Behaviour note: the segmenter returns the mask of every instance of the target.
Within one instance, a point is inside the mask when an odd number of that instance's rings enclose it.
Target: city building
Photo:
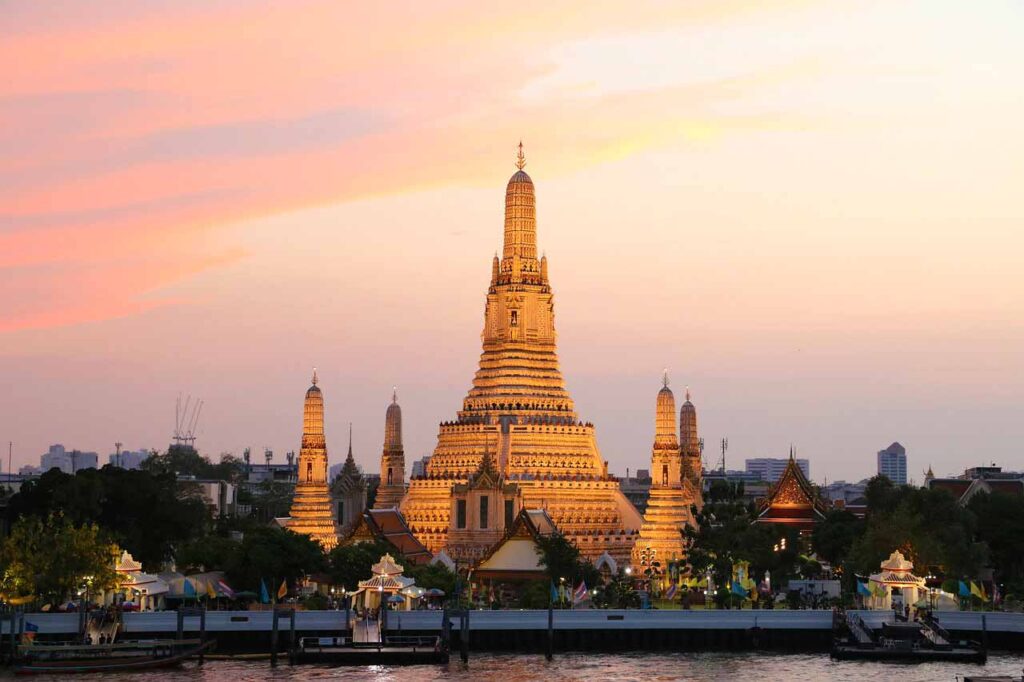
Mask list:
[[[144,448],[136,451],[124,451],[112,453],[108,456],[108,464],[119,468],[133,470],[139,469],[141,465],[152,453]]]
[[[764,500],[767,496],[771,482],[762,480],[758,474],[740,470],[725,470],[717,469],[704,472],[702,483],[703,496],[706,500],[712,493],[712,489],[717,485],[733,485],[740,493],[741,498],[746,502],[756,502]]]
[[[877,474],[886,476],[896,485],[907,485],[907,464],[905,448],[899,442],[894,442],[888,447],[878,452],[877,457]]]
[[[177,478],[179,489],[187,494],[194,492],[198,493],[207,505],[211,513],[215,518],[235,515],[237,510],[237,497],[238,489],[236,485],[220,479],[199,479],[193,476],[179,476]]]
[[[385,437],[381,460],[381,482],[377,492],[373,506],[377,509],[390,508],[398,508],[405,494],[405,474],[404,451],[402,441],[402,422],[401,409],[397,402],[397,389],[393,393],[392,403],[387,407],[385,422]]]
[[[40,469],[43,474],[51,469],[56,468],[67,474],[73,474],[81,470],[91,468],[98,468],[98,452],[84,452],[76,450],[67,451],[62,444],[50,445],[47,453],[43,454],[40,459]]]
[[[653,566],[655,562],[662,568],[661,575],[666,577],[669,562],[677,562],[685,559],[685,548],[682,532],[686,525],[696,526],[690,507],[701,504],[701,491],[689,473],[692,464],[688,464],[684,473],[684,459],[676,429],[675,402],[666,375],[662,389],[658,393],[656,403],[655,437],[652,449],[651,464],[653,478],[639,536],[632,549],[632,565],[642,568]],[[694,427],[696,422],[694,413],[693,421]]]
[[[581,420],[565,387],[557,356],[553,298],[546,257],[537,254],[534,183],[524,169],[525,163],[521,146],[516,170],[506,185],[503,255],[493,259],[482,334],[483,349],[473,383],[454,420],[440,424],[436,447],[422,477],[411,480],[400,509],[417,537],[433,553],[448,549],[449,538],[459,519],[455,503],[455,486],[468,484],[488,453],[502,481],[518,485],[525,508],[545,510],[555,525],[576,544],[584,556],[594,560],[606,551],[624,564],[628,563],[633,543],[643,519],[623,494],[598,450],[594,426]]]
[[[321,389],[317,385],[317,375],[314,369],[312,383],[306,393],[304,405],[303,433],[298,462],[298,476],[290,516],[286,523],[287,527],[295,532],[305,534],[318,541],[325,549],[330,550],[338,544],[338,528],[335,522],[327,479],[327,451],[324,430],[324,403]]]
[[[753,458],[745,460],[745,468],[748,473],[756,474],[765,482],[773,482],[778,480],[782,475],[788,464],[788,458]],[[796,458],[796,462],[806,478],[810,479],[809,464],[809,460],[802,458]]]
[[[626,477],[619,479],[620,489],[624,495],[638,511],[641,515],[645,512],[652,482],[649,469],[638,469],[634,477],[629,477],[629,470],[627,469]]]
[[[938,478],[933,475],[930,466],[926,478],[926,485],[931,489],[942,489],[947,490],[956,497],[959,503],[965,506],[975,495],[980,493],[997,494],[1024,495],[1024,473],[1016,472],[1004,472],[1001,467],[993,465],[967,468],[963,475],[955,477]]]
[[[426,455],[420,459],[413,462],[411,470],[411,477],[416,478],[426,476],[427,464],[430,459],[430,455]]]

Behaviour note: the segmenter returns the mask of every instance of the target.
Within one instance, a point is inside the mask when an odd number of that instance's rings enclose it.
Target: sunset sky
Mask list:
[[[108,455],[117,440],[129,448],[167,448],[179,392],[204,399],[197,444],[205,454],[298,450],[303,395],[315,364],[324,390],[331,464],[344,460],[347,423],[353,421],[356,461],[376,473],[393,384],[403,409],[407,463],[432,451],[440,421],[454,418],[476,369],[491,256],[501,246],[504,188],[521,138],[537,190],[538,244],[550,259],[562,368],[582,418],[595,423],[602,454],[616,473],[648,466],[661,369],[668,367],[677,398],[690,385],[709,464],[717,463],[719,438],[729,437],[728,467],[741,468],[745,457],[785,456],[791,444],[810,461],[812,478],[857,480],[874,473],[876,451],[897,440],[907,447],[909,475],[919,481],[930,463],[939,475],[986,463],[1024,470],[1024,4],[1017,2],[665,2],[348,3],[326,2],[76,2],[3,2],[0,15],[0,442],[14,441],[14,465],[35,464],[50,442]]]

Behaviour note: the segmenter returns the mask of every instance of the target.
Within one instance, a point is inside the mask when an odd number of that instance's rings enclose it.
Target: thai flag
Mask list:
[[[582,601],[587,597],[588,593],[587,587],[585,581],[581,581],[581,582],[575,589],[573,593],[573,599],[574,603],[578,603]]]
[[[668,589],[665,593],[665,598],[669,599],[669,600],[673,599],[677,591],[677,584],[673,583]]]
[[[219,580],[217,583],[217,587],[220,593],[229,598],[234,598],[234,592],[227,583],[223,580]]]

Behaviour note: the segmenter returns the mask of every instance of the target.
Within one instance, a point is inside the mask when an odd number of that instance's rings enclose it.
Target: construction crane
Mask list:
[[[172,438],[175,445],[188,447],[194,450],[195,434],[203,405],[203,401],[198,399],[193,403],[191,395],[187,396],[183,405],[180,393],[176,402],[176,417],[174,434]]]

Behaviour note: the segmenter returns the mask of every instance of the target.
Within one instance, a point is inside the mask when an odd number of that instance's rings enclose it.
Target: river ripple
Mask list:
[[[254,682],[268,680],[371,680],[379,682],[425,682],[437,680],[493,680],[503,682],[561,682],[594,680],[652,682],[675,680],[708,681],[739,680],[755,682],[798,681],[803,682],[832,681],[897,680],[903,682],[953,681],[959,674],[1011,674],[1019,676],[1024,666],[1024,654],[992,654],[986,666],[941,663],[905,664],[832,661],[827,654],[728,653],[713,652],[684,654],[639,653],[629,654],[558,654],[550,664],[540,655],[473,653],[465,666],[455,658],[448,666],[434,666],[337,668],[281,665],[273,671],[267,662],[211,661],[201,667],[191,664],[177,670],[145,674],[89,676],[89,680],[197,682]]]

